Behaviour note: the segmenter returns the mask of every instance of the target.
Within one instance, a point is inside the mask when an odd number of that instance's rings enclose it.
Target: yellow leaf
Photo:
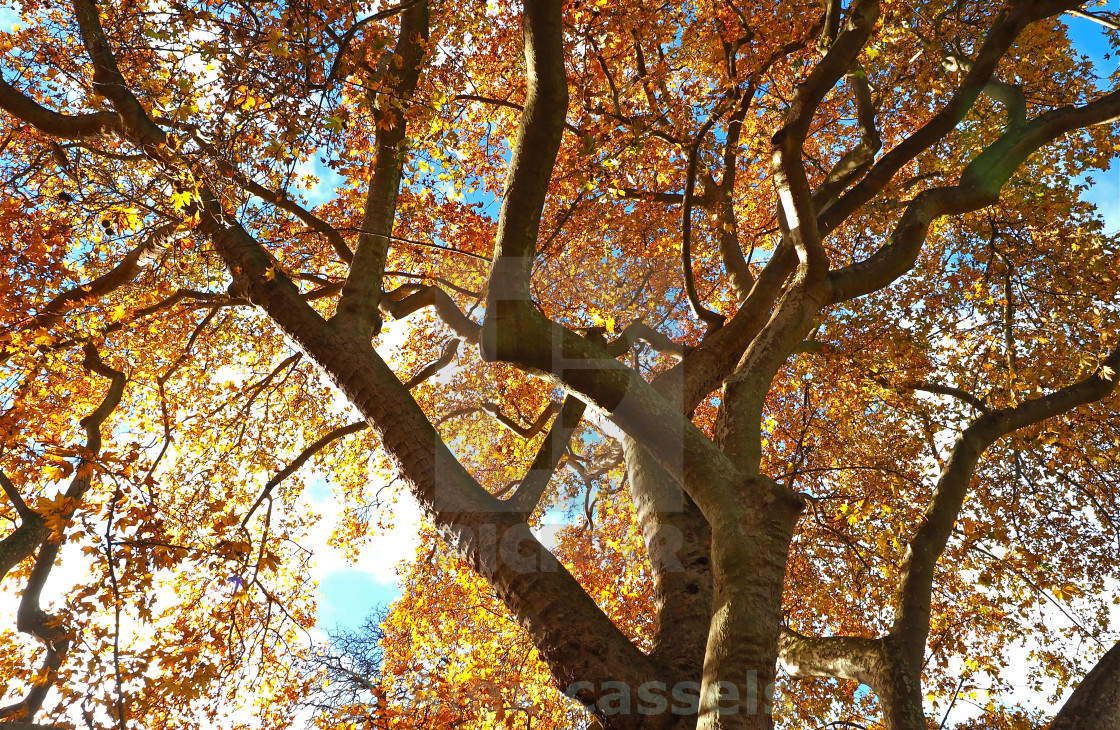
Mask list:
[[[51,481],[59,481],[69,476],[74,468],[67,462],[59,462],[50,466],[46,467],[43,471],[44,476]]]
[[[189,206],[193,196],[190,191],[179,191],[171,194],[169,201],[172,207],[179,209]]]

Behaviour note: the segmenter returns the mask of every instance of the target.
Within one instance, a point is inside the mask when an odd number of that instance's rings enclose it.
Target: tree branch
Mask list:
[[[546,407],[528,427],[521,425],[503,413],[499,405],[489,401],[480,404],[479,409],[490,413],[504,426],[524,439],[528,440],[536,436],[542,430],[552,415],[560,411],[561,404],[553,402]]]
[[[594,687],[577,692],[581,701],[594,705],[601,693],[602,682],[619,680],[637,687],[657,672],[656,667],[609,620],[569,573],[530,532],[527,525],[478,484],[459,463],[408,392],[368,342],[353,333],[331,326],[302,299],[297,288],[282,271],[268,278],[271,261],[259,243],[226,215],[211,190],[201,189],[200,230],[208,236],[234,278],[231,291],[250,300],[323,371],[358,410],[377,435],[406,486],[450,546],[491,586],[511,611],[517,615],[561,686],[581,680]],[[599,650],[592,658],[569,640],[574,627]],[[547,569],[528,569],[528,560]]]
[[[400,14],[427,0],[407,0],[396,5],[386,8],[354,22],[337,41],[337,48],[334,59],[325,81],[321,84],[314,84],[315,89],[326,89],[338,76],[343,59],[349,51],[349,45],[353,40],[359,30],[367,24],[374,21],[381,20]],[[328,31],[332,38],[336,37],[333,31]]]
[[[453,361],[456,355],[462,340],[453,337],[444,347],[439,357],[423,367],[404,384],[405,389],[411,390],[433,376]]]
[[[876,122],[876,111],[866,73],[858,63],[853,63],[853,67],[847,76],[852,83],[857,109],[857,121],[860,131],[860,140],[855,147],[841,157],[833,166],[826,178],[812,194],[814,208],[818,213],[834,202],[836,198],[850,183],[870,166],[881,147],[881,141]]]
[[[964,169],[958,185],[922,191],[909,203],[886,244],[864,260],[830,273],[831,304],[845,301],[883,288],[907,272],[914,265],[933,220],[944,215],[966,213],[997,203],[1002,188],[1029,156],[1046,144],[1075,129],[1114,121],[1120,117],[1120,89],[1082,106],[1067,106],[1047,112],[1024,124],[1011,128],[981,151]]]
[[[550,480],[582,418],[586,405],[576,397],[567,395],[557,414],[528,471],[507,501],[516,512],[528,519],[537,508]]]
[[[247,512],[240,525],[244,528],[261,503],[271,495],[273,489],[289,476],[294,473],[319,452],[334,441],[345,436],[365,430],[369,428],[369,424],[363,421],[359,421],[332,430],[307,447],[291,462],[269,480],[261,493]]]
[[[709,334],[722,326],[726,317],[708,309],[700,302],[695,285],[691,255],[691,217],[700,147],[705,137],[720,115],[714,110],[698,132],[689,148],[685,187],[682,205],[682,233],[681,254],[684,286],[688,301],[694,315],[706,324]]]
[[[526,104],[512,152],[509,172],[499,218],[496,244],[487,297],[487,329],[493,329],[502,307],[529,305],[529,283],[541,217],[562,135],[569,97],[564,62],[561,4],[558,0],[538,0],[524,4],[523,29],[526,64]],[[484,360],[497,345],[491,341],[496,334],[483,338]]]
[[[524,112],[525,106],[508,100],[469,94],[459,94],[451,98],[455,101],[477,102],[490,105],[502,107]],[[565,122],[563,127],[570,132],[580,137],[586,136],[582,130],[572,124]]]
[[[1110,353],[1091,376],[1075,384],[1067,386],[1045,396],[1027,401],[1015,407],[996,410],[980,417],[966,428],[957,442],[935,488],[931,503],[906,552],[895,602],[895,618],[892,633],[900,642],[913,667],[920,667],[929,627],[934,570],[945,548],[966,497],[974,469],[986,449],[1005,435],[1104,398],[1116,388],[1120,373],[1120,347]]]
[[[402,102],[401,109],[392,104],[381,109],[375,136],[375,157],[371,171],[356,248],[346,283],[342,288],[333,323],[345,329],[353,329],[367,339],[380,331],[381,320],[378,308],[390,240],[396,215],[397,199],[406,154],[404,148],[407,137],[407,104]],[[425,57],[429,28],[428,4],[426,0],[410,7],[402,13],[399,34],[393,57],[401,60],[400,70],[392,85],[392,96],[399,100],[409,100],[414,94]]]
[[[424,307],[433,307],[440,318],[458,337],[471,343],[479,343],[481,327],[462,312],[448,294],[439,287],[434,285],[407,284],[384,294],[379,305],[381,313],[394,319],[402,319]]]
[[[101,112],[79,116],[64,115],[47,109],[0,78],[0,108],[43,133],[57,138],[85,140],[113,136],[123,136],[123,128],[119,115],[109,112]]]
[[[864,178],[834,204],[821,212],[818,223],[822,236],[826,236],[884,189],[902,167],[935,144],[951,131],[965,117],[989,82],[1001,58],[1006,54],[1022,31],[1032,22],[1058,13],[1076,3],[1060,0],[1045,0],[1041,2],[1023,2],[1014,4],[997,15],[969,71],[946,105],[925,124],[887,153],[874,165]]]
[[[1109,29],[1116,31],[1120,31],[1120,23],[1103,16],[1102,14],[1093,13],[1078,9],[1070,9],[1066,11],[1070,15],[1092,21]]]
[[[27,330],[47,329],[55,325],[68,311],[89,301],[104,297],[133,280],[145,266],[157,259],[176,238],[183,236],[186,232],[179,232],[179,222],[174,222],[152,230],[141,243],[127,253],[113,269],[89,282],[72,288],[57,295],[22,327]]]
[[[41,679],[35,681],[23,700],[0,710],[0,719],[32,719],[39,710],[69,649],[68,633],[61,623],[54,621],[40,608],[40,596],[57,558],[66,533],[54,534],[44,525],[41,529],[46,532],[20,600],[16,615],[18,630],[33,636],[47,646]],[[86,344],[82,366],[93,373],[110,380],[110,385],[103,399],[94,411],[80,421],[86,432],[85,452],[65,493],[66,500],[55,520],[65,528],[72,518],[83,497],[92,484],[93,468],[91,462],[100,451],[102,443],[100,427],[120,403],[127,380],[125,375],[106,364],[92,344]]]
[[[196,144],[211,157],[221,172],[229,176],[245,191],[291,214],[314,231],[324,236],[341,262],[348,264],[352,263],[353,254],[338,230],[287,196],[284,190],[271,190],[251,179],[236,166],[219,155],[211,144],[207,143],[194,125],[185,125],[167,120],[171,123],[187,128]],[[165,121],[158,117],[156,121]]]
[[[33,521],[39,515],[31,509],[26,503],[15,486],[4,472],[0,469],[0,487],[13,506],[17,514],[23,522]]]
[[[0,581],[2,581],[9,571],[21,562],[31,556],[43,541],[50,535],[50,531],[43,517],[34,512],[23,518],[20,525],[9,535],[0,541]]]
[[[754,282],[740,244],[734,203],[735,183],[737,178],[738,152],[743,123],[758,90],[753,77],[729,120],[724,147],[722,176],[716,191],[718,213],[720,228],[718,238],[721,258],[728,275],[728,280],[741,305],[746,299]]]
[[[644,342],[659,352],[681,358],[685,357],[694,348],[676,343],[667,336],[638,320],[626,326],[616,340],[605,345],[604,350],[615,358],[627,352],[638,341]]]
[[[94,67],[93,87],[96,92],[106,98],[117,112],[127,134],[135,139],[145,151],[158,157],[156,148],[168,142],[166,133],[153,122],[127,84],[117,65],[116,60],[104,33],[97,4],[92,0],[73,0],[74,14],[77,20],[83,41]]]
[[[983,414],[987,414],[991,413],[991,409],[981,400],[972,394],[963,389],[951,386],[947,386],[934,383],[927,383],[923,382],[914,384],[907,386],[913,389],[935,394],[947,395],[967,404]]]
[[[813,677],[829,677],[856,681],[869,686],[875,686],[878,666],[881,662],[882,641],[858,637],[840,636],[808,637],[787,627],[783,627],[781,635],[779,661],[784,670],[794,679]]]
[[[1120,642],[1107,652],[1080,683],[1058,712],[1047,730],[1110,730],[1120,726]]]
[[[852,65],[871,33],[879,16],[879,0],[860,0],[853,6],[849,19],[824,56],[797,91],[788,111],[784,125],[773,137],[774,181],[788,232],[808,281],[817,282],[827,275],[829,263],[822,244],[811,194],[803,163],[803,148],[815,112],[826,95]]]

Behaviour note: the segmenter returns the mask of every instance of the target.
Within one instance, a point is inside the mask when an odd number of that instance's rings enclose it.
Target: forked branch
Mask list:
[[[548,484],[582,418],[586,405],[575,396],[567,395],[558,412],[527,473],[507,501],[515,511],[527,518],[535,511],[546,490]]]
[[[371,169],[357,244],[346,282],[342,289],[334,320],[336,325],[345,329],[352,329],[367,338],[380,332],[381,322],[378,307],[381,296],[385,265],[396,214],[397,200],[405,157],[403,151],[407,132],[406,109],[388,105],[381,110],[375,135],[375,155]],[[408,7],[402,14],[398,38],[392,57],[400,59],[400,68],[396,71],[389,91],[395,99],[407,102],[414,94],[425,57],[429,29],[428,2],[424,0]]]
[[[22,547],[30,549],[15,562],[28,558],[35,549],[39,551],[21,596],[16,615],[18,630],[33,636],[45,645],[46,651],[40,674],[22,700],[0,709],[0,720],[12,719],[31,720],[39,710],[53,684],[70,646],[69,634],[59,621],[52,620],[40,607],[40,597],[58,556],[65,534],[52,534],[44,523],[36,527],[35,535],[25,535]],[[127,380],[125,375],[104,362],[93,345],[87,344],[82,365],[91,372],[110,380],[110,385],[100,404],[80,422],[86,432],[84,453],[64,494],[66,498],[56,519],[61,525],[68,526],[83,497],[92,485],[93,467],[91,462],[101,450],[102,440],[100,428],[120,403]],[[39,543],[29,544],[28,537],[42,535]],[[21,525],[21,530],[37,524],[33,519]],[[0,554],[9,546],[9,539],[0,544]],[[2,562],[6,565],[13,556],[3,555]]]
[[[895,618],[892,634],[901,641],[914,667],[919,666],[928,634],[935,567],[944,551],[966,497],[974,470],[984,452],[1001,437],[1080,407],[1103,399],[1114,391],[1120,378],[1120,347],[1112,351],[1088,378],[1044,396],[1026,401],[1015,407],[995,410],[980,417],[967,427],[957,441],[935,488],[932,500],[919,527],[910,542],[904,559],[896,601]]]

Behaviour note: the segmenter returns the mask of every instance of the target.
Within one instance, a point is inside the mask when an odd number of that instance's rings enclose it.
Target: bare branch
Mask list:
[[[913,389],[931,393],[950,396],[967,404],[983,414],[987,414],[991,413],[991,409],[978,398],[965,390],[960,388],[932,383],[921,382],[912,384],[908,386]]]
[[[1114,31],[1120,31],[1120,23],[1107,17],[1102,14],[1094,13],[1078,9],[1072,9],[1065,11],[1070,15],[1092,21]]]
[[[441,286],[461,294],[477,299],[481,298],[481,293],[467,289],[445,278],[428,273],[416,273],[393,270],[387,270],[384,275],[419,280],[429,280],[435,282]]]
[[[507,501],[515,511],[528,518],[536,509],[558,464],[563,456],[573,434],[578,427],[586,407],[584,403],[572,395],[568,395],[561,406],[557,416],[544,440],[540,446],[529,470]]]
[[[64,139],[96,139],[109,136],[123,136],[123,128],[119,115],[108,112],[101,112],[79,116],[71,116],[58,113],[47,109],[0,78],[0,107],[10,114],[45,134]]]
[[[307,447],[291,462],[269,480],[261,493],[247,512],[240,525],[244,528],[249,520],[263,501],[270,496],[274,488],[290,475],[294,473],[319,452],[337,439],[369,428],[368,424],[362,420],[332,430]]]
[[[604,351],[612,356],[617,357],[625,353],[638,341],[644,342],[659,352],[681,358],[685,357],[693,348],[689,346],[676,343],[667,336],[638,320],[626,326],[620,334],[618,338],[604,346]]]
[[[708,333],[715,331],[723,325],[725,317],[704,307],[700,301],[696,290],[692,265],[691,250],[691,217],[700,147],[704,138],[718,119],[719,114],[714,110],[698,132],[689,148],[687,171],[682,206],[682,237],[681,250],[682,266],[685,290],[689,304],[695,316],[706,324]]]
[[[432,285],[407,284],[385,294],[382,298],[379,306],[382,313],[395,319],[401,319],[425,307],[433,307],[440,318],[458,337],[472,343],[479,341],[481,327],[462,312],[448,294],[439,287]]]
[[[433,376],[452,362],[457,354],[458,348],[462,341],[456,338],[449,341],[444,347],[439,357],[423,367],[404,384],[406,389],[411,390]]]
[[[531,439],[539,433],[548,422],[550,417],[561,409],[561,404],[553,402],[548,405],[529,426],[522,426],[508,416],[503,413],[499,405],[489,401],[485,401],[478,408],[490,413],[504,426],[524,439]]]
[[[525,109],[511,155],[510,171],[499,218],[497,240],[487,299],[487,327],[493,327],[499,301],[529,303],[529,283],[542,212],[563,132],[569,96],[564,61],[561,3],[556,0],[541,0],[525,4],[523,28],[525,49],[527,90]],[[495,345],[483,340],[484,360]]]

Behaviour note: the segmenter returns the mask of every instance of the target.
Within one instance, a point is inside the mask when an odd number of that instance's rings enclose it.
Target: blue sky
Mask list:
[[[1120,53],[1113,52],[1109,46],[1104,28],[1099,24],[1083,18],[1072,16],[1066,16],[1065,21],[1069,28],[1078,50],[1092,60],[1097,70],[1099,88],[1106,91],[1109,87],[1109,76],[1120,68]],[[1120,230],[1120,165],[1115,157],[1108,171],[1100,171],[1091,175],[1094,185],[1081,197],[1086,201],[1095,204],[1106,221],[1106,230],[1112,234]]]

